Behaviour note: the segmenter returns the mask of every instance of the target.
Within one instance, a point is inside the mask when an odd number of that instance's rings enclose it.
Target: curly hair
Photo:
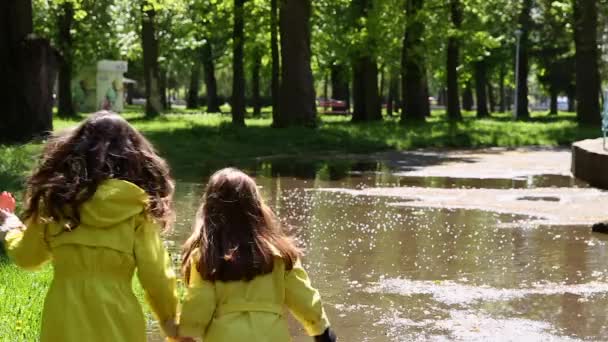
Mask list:
[[[45,146],[38,166],[27,180],[25,219],[33,217],[58,222],[66,222],[65,230],[75,229],[80,223],[79,207],[94,195],[100,183],[109,179],[118,179],[128,181],[142,188],[149,196],[147,211],[165,229],[169,228],[173,219],[173,210],[172,206],[174,186],[167,163],[157,154],[150,142],[119,115],[103,110],[92,115],[75,128],[52,137]]]

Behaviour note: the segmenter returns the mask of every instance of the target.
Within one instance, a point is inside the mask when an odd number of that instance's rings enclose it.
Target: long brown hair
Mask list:
[[[287,270],[291,270],[300,253],[293,240],[286,234],[272,211],[264,202],[253,179],[237,169],[227,168],[215,173],[210,179],[205,192],[203,202],[197,213],[193,233],[184,246],[183,269],[184,278],[188,283],[190,276],[190,260],[196,250],[200,256],[197,261],[196,268],[204,279],[212,281],[228,281],[251,280],[256,276],[269,273],[273,271],[275,257],[279,256],[284,260]]]
[[[101,182],[110,179],[118,179],[128,181],[145,190],[149,197],[147,212],[165,228],[169,227],[173,216],[172,201],[174,186],[167,163],[157,155],[153,147],[142,134],[137,131],[121,116],[107,111],[101,111],[92,115],[75,128],[52,137],[45,146],[37,168],[27,181],[25,218],[35,217],[58,222],[66,221],[66,231],[76,228],[80,222],[79,207],[93,196]]]

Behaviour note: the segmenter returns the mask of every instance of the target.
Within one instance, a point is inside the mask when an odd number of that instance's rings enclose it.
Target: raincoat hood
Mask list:
[[[148,201],[148,196],[146,192],[135,184],[126,181],[114,179],[110,179],[100,183],[94,195],[80,207],[80,220],[82,224],[93,227],[100,228],[104,228],[111,227],[143,212],[146,208]]]

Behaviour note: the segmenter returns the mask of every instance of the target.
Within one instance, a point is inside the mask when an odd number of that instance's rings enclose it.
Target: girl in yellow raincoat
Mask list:
[[[307,274],[300,263],[300,253],[290,238],[284,233],[270,208],[265,205],[253,180],[238,170],[229,168],[218,171],[210,179],[204,197],[204,202],[198,212],[193,234],[184,247],[183,271],[188,287],[185,300],[182,305],[178,334],[184,342],[202,336],[205,342],[281,342],[290,340],[285,309],[286,307],[304,327],[307,333],[319,341],[336,341],[317,290],[313,288]]]
[[[150,143],[120,116],[107,112],[101,112],[91,116],[72,131],[54,138],[46,146],[38,168],[28,180],[23,224],[11,213],[14,208],[14,201],[8,193],[0,194],[0,222],[5,230],[12,228],[6,235],[6,250],[17,265],[27,269],[34,269],[49,261],[53,264],[53,278],[44,305],[40,340],[44,342],[107,341],[123,342],[146,341],[146,321],[140,305],[132,290],[132,280],[135,270],[144,289],[148,302],[166,334],[174,337],[177,302],[174,271],[160,236],[161,230],[168,227],[172,219],[172,198],[174,186],[166,164],[155,152]]]

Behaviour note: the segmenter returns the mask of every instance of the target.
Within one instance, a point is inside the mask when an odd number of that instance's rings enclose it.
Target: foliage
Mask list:
[[[67,2],[72,3],[75,9],[75,22],[72,29],[75,72],[96,60],[104,58],[129,60],[130,64],[129,76],[143,83],[141,38],[141,8],[155,8],[160,66],[169,78],[169,88],[179,91],[188,85],[193,63],[201,60],[201,47],[208,43],[212,47],[219,92],[224,97],[230,97],[232,76],[231,59],[232,1],[205,0],[33,0],[35,29],[36,33],[55,41],[57,34],[57,15],[59,6]],[[461,37],[459,74],[462,85],[472,80],[474,63],[483,60],[487,66],[489,83],[497,88],[499,75],[503,75],[506,88],[514,86],[513,62],[516,29],[522,0],[460,0],[463,10],[463,23],[459,31],[450,26],[448,0],[425,0],[423,9],[419,14],[426,25],[423,40],[426,67],[431,96],[436,96],[446,87],[446,38],[453,35]],[[379,66],[380,73],[388,72],[389,78],[400,75],[400,64],[404,31],[406,24],[406,0],[315,0],[313,4],[312,27],[312,67],[317,87],[322,85],[332,65],[342,65],[348,70],[354,57],[364,54],[372,56]],[[560,82],[559,91],[562,95],[574,87],[572,15],[572,0],[536,0],[532,10],[534,24],[530,35],[531,67],[538,77],[530,79],[530,89],[535,89],[534,97],[549,93],[551,84]],[[265,0],[247,0],[245,6],[245,62],[248,80],[254,64],[260,59],[262,93],[267,95],[270,85],[271,72],[270,39],[270,2]],[[601,25],[605,25],[608,2],[603,1],[599,4]],[[355,13],[357,3],[371,3],[365,16]],[[247,95],[252,93],[247,85]]]

